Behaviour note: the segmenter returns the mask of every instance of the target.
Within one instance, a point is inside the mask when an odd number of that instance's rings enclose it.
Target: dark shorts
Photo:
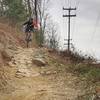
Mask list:
[[[34,29],[32,28],[26,27],[25,31],[26,33],[30,32],[34,32]]]

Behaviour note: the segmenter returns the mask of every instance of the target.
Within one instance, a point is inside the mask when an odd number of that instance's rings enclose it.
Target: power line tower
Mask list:
[[[70,40],[71,42],[70,33],[70,27],[71,29],[70,24],[70,18],[72,17],[76,17],[76,14],[72,15],[71,12],[72,10],[76,10],[76,8],[70,8],[72,7],[66,8],[63,7],[63,10],[67,10],[68,11],[68,15],[63,15],[63,17],[68,17],[68,40],[67,38],[68,42],[68,51],[70,51],[70,44],[71,46]]]

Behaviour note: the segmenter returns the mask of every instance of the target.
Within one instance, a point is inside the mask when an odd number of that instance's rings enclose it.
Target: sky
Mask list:
[[[81,51],[85,54],[91,55],[99,59],[100,59],[100,28],[100,0],[51,0],[50,3],[49,12],[52,17],[52,20],[56,23],[57,23],[59,27],[58,28],[58,33],[61,38],[60,42],[62,47],[64,48],[68,48],[64,44],[68,42],[63,40],[66,39],[67,39],[68,29],[68,18],[63,18],[62,16],[63,14],[67,14],[67,11],[63,11],[62,9],[63,7],[67,8],[70,7],[75,8],[76,6],[77,10],[75,11],[71,11],[71,14],[75,14],[78,16],[71,18],[71,34],[72,42],[76,48],[76,49]]]

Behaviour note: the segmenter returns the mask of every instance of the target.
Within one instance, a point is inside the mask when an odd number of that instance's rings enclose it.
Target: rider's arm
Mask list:
[[[23,24],[24,25],[28,24],[28,23],[28,21]]]

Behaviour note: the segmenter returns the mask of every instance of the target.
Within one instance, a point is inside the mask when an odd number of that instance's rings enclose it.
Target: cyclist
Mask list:
[[[30,19],[23,24],[23,25],[25,28],[26,37],[25,40],[28,41],[32,41],[31,37],[32,37],[31,31],[32,33],[34,30],[33,18],[30,18]]]

